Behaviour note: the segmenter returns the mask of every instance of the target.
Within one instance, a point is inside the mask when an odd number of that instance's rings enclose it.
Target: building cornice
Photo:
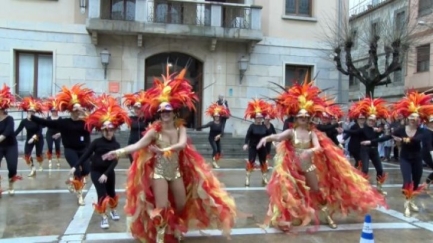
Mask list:
[[[397,0],[387,0],[373,6],[362,12],[358,14],[355,14],[351,16],[350,15],[349,22],[352,21],[353,21],[368,14],[373,12],[378,9],[382,8],[382,7],[391,3]]]

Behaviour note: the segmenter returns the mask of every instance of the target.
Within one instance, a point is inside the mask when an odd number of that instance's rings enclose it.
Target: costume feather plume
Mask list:
[[[407,92],[406,96],[396,103],[393,108],[396,114],[400,114],[407,117],[414,113],[419,115],[422,120],[428,119],[429,115],[433,115],[433,106],[431,103],[432,95],[428,94],[420,93],[414,90],[411,90]]]
[[[24,97],[21,102],[19,108],[20,106],[20,109],[27,112],[28,111],[33,111],[37,113],[42,113],[47,110],[43,103],[39,100],[35,99],[32,97]]]
[[[59,107],[60,111],[71,111],[74,109],[74,105],[78,105],[89,110],[92,110],[94,106],[94,91],[90,89],[82,87],[82,84],[76,84],[70,89],[64,86],[62,87],[61,91],[57,94],[56,98],[59,103]]]
[[[150,101],[147,92],[143,90],[140,91],[136,93],[129,93],[124,95],[124,100],[123,104],[128,107],[134,107],[132,106],[142,107],[150,103]]]
[[[326,106],[325,109],[325,113],[329,116],[338,120],[342,118],[344,114],[343,110],[341,108],[338,104],[335,103],[335,100],[336,99],[325,96],[322,97]]]
[[[14,102],[15,104],[15,99],[14,95],[10,92],[10,87],[9,87],[5,84],[4,84],[2,89],[0,89],[0,109],[4,109],[3,110],[7,109],[11,107]]]
[[[46,107],[49,111],[58,110],[59,108],[59,104],[56,98],[55,97],[51,97],[47,99],[44,103]]]
[[[129,127],[130,123],[130,119],[127,112],[119,105],[118,106],[117,100],[111,97],[106,96],[106,103],[102,103],[89,115],[85,119],[85,126],[87,130],[91,131],[94,129],[98,131],[102,130],[105,126],[109,125],[111,128],[115,129],[126,123]]]
[[[357,118],[361,115],[366,116],[364,117],[375,116],[377,120],[378,119],[383,119],[389,117],[389,112],[387,108],[386,101],[382,99],[379,98],[375,99],[371,99],[370,97],[366,97],[352,105],[349,112],[349,116],[353,118]]]
[[[216,114],[217,114],[222,117],[229,117],[229,112],[224,106],[220,105],[216,104],[218,103],[214,103],[210,105],[206,111],[205,114],[212,117],[213,116]]]
[[[248,119],[252,118],[252,119],[256,117],[257,113],[261,113],[263,117],[267,116],[269,109],[270,104],[265,101],[261,99],[254,99],[250,101],[249,101],[246,109],[244,118]]]

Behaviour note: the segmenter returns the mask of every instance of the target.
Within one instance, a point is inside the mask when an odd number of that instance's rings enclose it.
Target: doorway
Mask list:
[[[194,129],[202,125],[202,107],[201,103],[203,90],[203,63],[199,60],[187,54],[176,52],[164,52],[166,53],[161,53],[148,57],[145,61],[145,90],[152,86],[154,78],[160,78],[161,74],[165,74],[167,62],[171,64],[171,68],[170,73],[178,72],[188,65],[185,77],[193,88],[193,91],[197,94],[199,101],[195,104],[196,110],[194,111],[190,111],[186,108],[181,109],[178,114],[185,122],[185,127]]]

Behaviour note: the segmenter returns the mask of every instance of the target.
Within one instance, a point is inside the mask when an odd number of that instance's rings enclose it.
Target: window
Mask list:
[[[286,65],[285,70],[285,85],[286,87],[291,86],[296,83],[303,83],[305,79],[306,75],[308,75],[306,80],[310,81],[311,79],[312,66],[291,65]]]
[[[396,30],[401,32],[402,31],[406,29],[406,22],[405,11],[401,11],[397,13],[396,12],[395,19],[395,24]]]
[[[358,42],[358,32],[355,28],[355,30],[352,30],[352,32],[351,36],[353,44],[352,47],[353,49],[357,48]]]
[[[20,52],[16,52],[16,81],[15,92],[21,97],[30,96],[41,98],[46,98],[52,96],[53,72],[53,62],[52,53],[42,53]]]
[[[371,31],[372,37],[378,36],[379,34],[380,29],[379,28],[379,23],[377,22],[375,22],[371,24]]]
[[[117,20],[121,20],[134,21],[135,19],[135,0],[112,0],[111,3],[111,19]]]
[[[418,17],[424,16],[430,14],[432,12],[433,4],[433,0],[419,0],[418,9]]]
[[[417,52],[417,72],[422,72],[429,71],[430,61],[430,44],[426,45],[420,46],[416,48]]]
[[[312,15],[312,0],[286,0],[285,3],[285,14],[288,15],[304,16],[311,17]]]
[[[349,75],[349,86],[357,86],[359,83],[358,79],[353,75]]]
[[[394,77],[393,82],[399,83],[403,81],[403,70],[398,70],[400,71],[395,71],[394,73]]]

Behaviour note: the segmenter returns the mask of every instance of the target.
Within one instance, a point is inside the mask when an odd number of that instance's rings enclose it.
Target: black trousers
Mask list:
[[[413,182],[415,191],[418,187],[420,183],[423,171],[423,166],[421,157],[417,157],[419,158],[408,159],[404,158],[400,158],[400,168],[403,178],[403,187],[408,184],[412,182]]]
[[[222,130],[222,137],[224,132],[225,131],[225,127],[227,119],[228,118],[222,117],[220,117],[221,126]]]
[[[133,154],[129,153],[131,154],[128,154],[128,158],[129,158],[131,165],[133,161]],[[138,141],[138,140],[134,142],[130,140],[129,140],[127,145],[129,145],[133,144]]]
[[[71,168],[76,165],[80,157],[84,154],[85,150],[85,149],[80,150],[76,150],[69,148],[64,148],[64,155],[66,160],[70,166]],[[90,162],[87,160],[81,164],[81,169],[77,169],[74,174],[74,176],[79,178],[88,175],[90,171]]]
[[[256,158],[258,154],[258,156],[260,164],[262,165],[266,163],[267,152],[266,147],[262,147],[259,149],[256,148],[256,145],[252,146],[250,144],[248,151],[248,161],[251,163],[255,163]]]
[[[267,155],[270,155],[272,146],[272,142],[268,142],[267,144],[266,142],[266,151]]]
[[[394,145],[393,150],[394,157],[397,161],[399,158],[399,149],[397,145]]]
[[[42,157],[43,153],[43,149],[44,143],[43,138],[36,141],[32,142],[34,143],[28,144],[28,140],[26,140],[24,148],[24,151],[25,155],[30,156],[32,152],[34,147],[36,148],[36,156],[38,157]]]
[[[98,202],[99,202],[107,196],[114,198],[116,196],[115,189],[115,174],[114,170],[113,170],[106,174],[107,178],[107,180],[105,183],[101,183],[97,180],[101,177],[103,173],[98,171],[91,171],[90,174],[91,179],[96,189],[98,197]]]
[[[46,139],[47,144],[48,148],[48,153],[51,154],[52,154],[53,150],[53,145],[54,143],[55,151],[58,155],[60,153],[60,149],[61,137],[57,138],[59,139],[54,139],[51,137],[55,134],[47,134]]]
[[[390,158],[391,152],[391,148],[393,147],[385,146],[384,149],[385,154],[385,158],[389,160]]]
[[[430,154],[430,151],[423,151],[422,154],[422,159],[432,170],[433,168],[433,159]],[[427,182],[429,183],[433,181],[433,172],[429,174],[427,178]]]
[[[383,174],[383,169],[379,154],[378,149],[377,147],[369,146],[361,146],[360,150],[360,154],[362,165],[362,171],[364,174],[368,174],[369,168],[369,161],[371,160],[376,170],[377,176],[377,177],[381,177]]]
[[[360,149],[356,150],[349,150],[350,155],[354,158],[355,162],[355,163],[354,167],[358,167],[359,166],[359,162],[361,161]]]
[[[8,174],[8,178],[10,179],[14,177],[17,173],[18,153],[18,145],[13,145],[15,146],[0,147],[0,164],[3,158],[5,158],[7,164]]]
[[[212,148],[212,157],[214,157],[218,152],[220,155],[221,151],[220,138],[218,141],[217,140],[216,142],[214,137],[209,137],[208,140]]]

